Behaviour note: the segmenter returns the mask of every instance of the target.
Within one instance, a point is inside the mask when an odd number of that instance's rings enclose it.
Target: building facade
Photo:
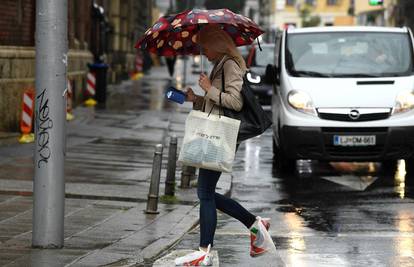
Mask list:
[[[352,4],[352,0],[276,0],[275,12],[272,17],[272,25],[280,30],[290,26],[297,27],[302,27],[304,23],[308,20],[318,17],[318,26],[338,26],[353,25],[354,23],[353,17],[349,13]],[[305,10],[309,13],[307,17],[302,17]]]
[[[83,99],[82,93],[85,88],[85,78],[88,71],[88,64],[98,61],[109,64],[108,75],[108,83],[117,82],[127,77],[128,73],[134,69],[135,54],[134,43],[152,22],[152,13],[153,1],[149,0],[68,0],[68,65],[67,74],[74,90],[74,104],[79,104]],[[23,92],[29,88],[34,88],[35,82],[35,18],[36,0],[1,0],[0,6],[0,131],[7,132],[18,132],[21,113],[22,99]]]
[[[406,26],[410,27],[413,32],[414,30],[414,1],[410,0],[398,0],[396,8],[394,9],[394,13],[396,26]]]
[[[398,0],[384,0],[382,5],[373,6],[369,5],[369,1],[355,1],[355,11],[356,23],[357,25],[376,26],[396,26],[396,15],[398,3]]]

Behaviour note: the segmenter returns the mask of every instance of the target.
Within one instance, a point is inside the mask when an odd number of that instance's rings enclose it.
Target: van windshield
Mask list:
[[[413,74],[413,64],[412,47],[408,35],[403,33],[375,32],[325,32],[321,33],[296,33],[288,35],[286,54],[286,67],[290,75],[300,77],[372,77],[395,76],[407,76]]]

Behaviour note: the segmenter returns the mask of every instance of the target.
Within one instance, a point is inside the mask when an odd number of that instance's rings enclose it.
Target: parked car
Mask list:
[[[266,82],[265,81],[265,75],[266,67],[273,62],[274,54],[274,50],[275,44],[271,43],[267,43],[265,44],[261,44],[261,50],[257,45],[252,45],[247,58],[246,63],[248,70],[246,74],[247,80],[252,90],[258,98],[260,103],[263,105],[271,105],[272,85]]]
[[[276,164],[281,170],[290,171],[294,168],[296,159],[313,159],[325,161],[364,161],[395,162],[399,159],[405,159],[407,172],[412,173],[414,168],[414,85],[413,36],[409,28],[365,27],[320,27],[285,30],[275,44],[274,65],[267,68],[267,78],[273,81],[274,87],[272,102],[273,126],[273,148]]]

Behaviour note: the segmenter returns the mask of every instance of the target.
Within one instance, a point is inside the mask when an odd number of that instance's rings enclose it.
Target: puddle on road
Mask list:
[[[342,175],[339,175],[341,176],[321,176],[321,178],[332,182],[352,189],[358,191],[363,191],[365,190],[373,183],[378,179],[378,177],[368,176]]]
[[[391,231],[398,231],[397,227],[400,220],[399,212],[407,211],[403,201],[408,197],[413,197],[413,188],[405,184],[405,170],[404,161],[400,161],[392,173],[389,169],[382,169],[379,163],[318,163],[314,161],[299,161],[296,174],[289,177],[273,176],[278,178],[275,182],[280,185],[282,192],[286,193],[286,198],[274,202],[280,206],[275,210],[283,213],[301,217],[307,227],[325,233],[329,236],[335,236],[341,233],[363,232],[370,233],[384,229]],[[402,211],[390,209],[390,204]]]

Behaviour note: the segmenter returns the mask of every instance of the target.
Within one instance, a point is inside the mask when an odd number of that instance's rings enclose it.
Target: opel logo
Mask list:
[[[360,114],[358,110],[354,109],[352,109],[349,113],[348,115],[350,119],[355,120],[357,120],[360,116]]]

